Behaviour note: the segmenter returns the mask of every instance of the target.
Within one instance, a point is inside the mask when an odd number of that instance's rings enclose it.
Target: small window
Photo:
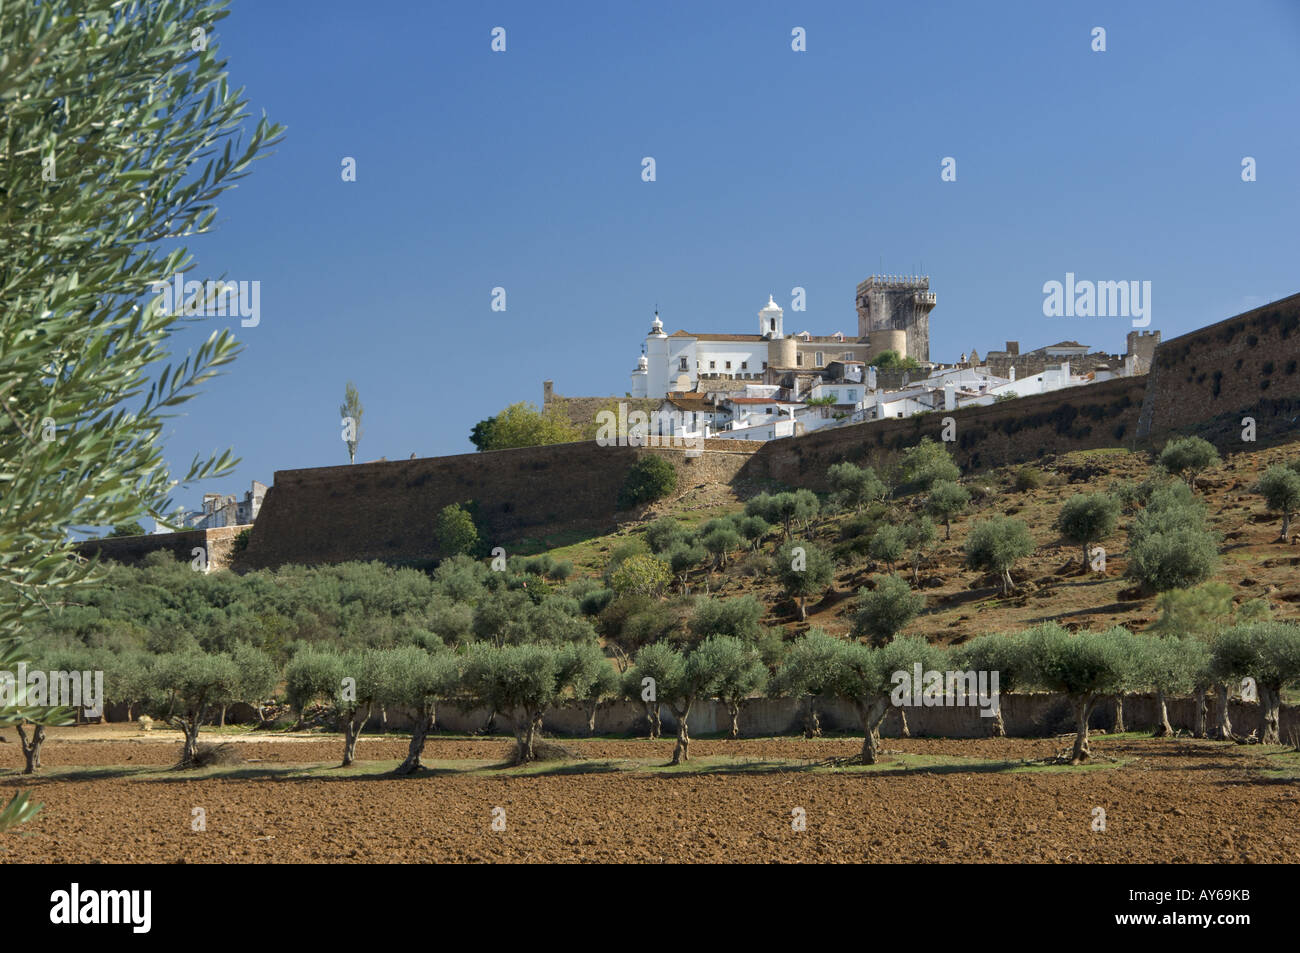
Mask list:
[[[802,353],[796,354],[796,366],[803,366],[803,357]]]
[[[725,369],[727,370],[731,370],[732,366],[732,362],[730,361],[726,361],[725,364]]]
[[[743,370],[747,370],[748,368],[747,361],[742,361],[741,364],[741,369]]]
[[[763,370],[767,370],[768,366],[768,364],[765,360],[762,364]]]
[[[843,352],[842,359],[845,360],[854,360],[854,352],[850,351],[845,351],[847,352]]]
[[[815,366],[819,366],[819,367],[824,365],[824,352],[815,352]]]
[[[716,369],[716,362],[714,361],[710,361],[709,364],[709,369],[712,370]]]
[[[685,357],[680,357],[679,369],[684,371],[688,369],[688,359]]]
[[[857,395],[856,389],[849,389],[847,392],[847,402],[856,402],[857,398],[856,393]]]

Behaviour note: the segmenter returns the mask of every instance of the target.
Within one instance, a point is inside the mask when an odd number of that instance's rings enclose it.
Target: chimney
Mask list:
[[[544,407],[552,402],[554,394],[553,393],[553,380],[545,380],[543,383],[543,401]]]
[[[1005,349],[1008,354],[1012,356],[1019,356],[1019,345],[1018,341],[1007,341],[1005,345]]]

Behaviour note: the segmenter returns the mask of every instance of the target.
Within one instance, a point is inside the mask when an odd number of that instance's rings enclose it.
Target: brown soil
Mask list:
[[[330,737],[301,742],[248,740],[240,749],[252,762],[223,776],[197,778],[178,771],[146,777],[23,777],[7,772],[0,784],[0,797],[26,789],[45,807],[20,835],[0,835],[0,862],[424,862],[479,861],[940,862],[1293,862],[1300,853],[1300,782],[1267,777],[1263,749],[1185,740],[1132,740],[1094,737],[1094,756],[1125,761],[1104,769],[1017,773],[961,766],[872,774],[798,771],[801,762],[854,755],[860,746],[854,738],[694,741],[692,755],[732,754],[744,759],[781,759],[787,771],[669,774],[609,770],[598,759],[669,759],[672,741],[564,740],[595,765],[553,768],[539,776],[490,767],[474,773],[443,768],[404,780],[384,774],[385,765],[338,777],[257,777],[268,762],[337,763],[342,742]],[[45,751],[45,765],[169,765],[177,748],[125,734],[120,740],[75,740],[76,728],[55,736]],[[888,752],[1013,760],[1048,757],[1065,747],[1065,739],[884,739]],[[502,762],[506,739],[431,739],[425,759]],[[365,760],[395,760],[406,753],[403,738],[363,739],[359,755]],[[0,764],[19,767],[16,744],[0,745]],[[206,809],[207,830],[191,831],[191,808]],[[507,830],[491,830],[492,808],[505,807]],[[1106,831],[1092,831],[1095,807],[1106,810]],[[792,831],[792,811],[806,811],[807,830]]]

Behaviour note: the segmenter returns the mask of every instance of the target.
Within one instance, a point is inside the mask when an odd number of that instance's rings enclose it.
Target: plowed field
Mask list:
[[[1300,858],[1300,756],[1280,749],[1199,741],[1096,736],[1093,766],[1074,769],[1036,764],[1066,747],[1065,739],[885,739],[886,762],[873,768],[827,765],[826,759],[853,756],[860,746],[853,738],[695,740],[688,767],[666,770],[672,741],[602,740],[562,742],[581,758],[521,769],[503,767],[506,739],[431,738],[425,753],[426,770],[408,779],[390,775],[407,746],[401,736],[362,739],[357,766],[337,769],[342,743],[334,736],[239,736],[241,764],[190,772],[169,770],[179,751],[176,734],[111,727],[54,731],[36,777],[20,777],[21,755],[11,733],[0,747],[0,797],[27,789],[45,808],[22,832],[0,837],[1,862],[582,862],[586,861],[713,862],[1294,862]],[[492,828],[493,808],[504,808],[504,831]],[[806,820],[805,830],[794,830],[798,807]],[[200,807],[206,830],[192,829]]]

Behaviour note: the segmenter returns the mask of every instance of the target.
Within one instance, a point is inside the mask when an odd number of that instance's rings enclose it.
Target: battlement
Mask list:
[[[858,285],[857,290],[859,296],[868,291],[877,290],[904,290],[917,289],[928,290],[930,280],[928,275],[923,276],[881,275],[872,275]]]

